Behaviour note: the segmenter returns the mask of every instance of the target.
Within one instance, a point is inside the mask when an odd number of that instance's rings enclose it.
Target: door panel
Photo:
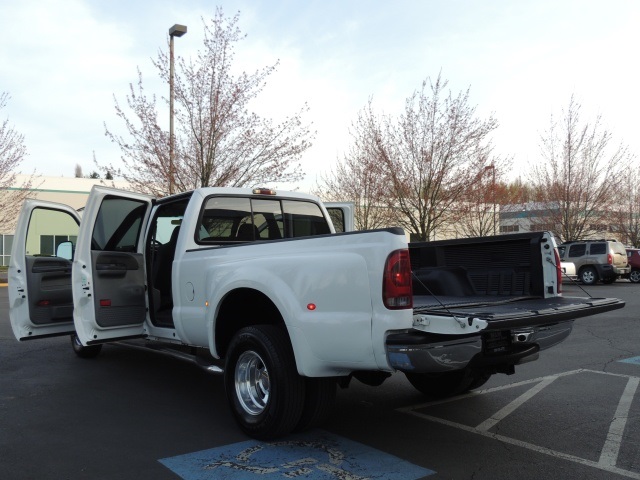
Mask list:
[[[70,260],[56,256],[57,246],[64,241],[74,243],[78,235],[80,219],[76,211],[71,207],[56,203],[29,199],[24,202],[17,223],[8,275],[10,315],[13,332],[17,339],[21,340],[68,334],[74,333],[71,276],[72,264]]]
[[[55,323],[69,323],[70,330],[73,330],[73,303],[71,287],[71,261],[61,258],[26,256],[27,273],[27,286],[29,293],[29,315],[32,322],[37,325],[45,325]]]
[[[145,230],[151,209],[151,196],[98,186],[94,186],[87,202],[79,235],[72,275],[74,306],[74,321],[78,337],[84,346],[126,338],[143,337],[146,332],[145,322],[147,317],[145,264],[143,255]]]
[[[97,325],[105,328],[132,325],[139,325],[145,320],[146,312],[143,259],[142,254],[134,254],[114,252],[106,252],[92,251],[92,262],[96,279],[94,283],[95,301],[95,316]]]

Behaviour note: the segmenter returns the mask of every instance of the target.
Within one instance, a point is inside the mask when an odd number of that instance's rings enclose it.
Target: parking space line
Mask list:
[[[635,376],[584,369],[580,369],[553,375],[517,382],[511,384],[490,388],[451,398],[400,408],[396,410],[423,419],[479,435],[556,458],[565,460],[600,470],[636,480],[640,480],[640,473],[633,472],[616,467],[617,460],[631,405],[640,383],[640,378]],[[619,402],[598,462],[586,459],[488,431],[495,425],[558,378],[573,375],[579,373],[592,373],[628,379],[627,384]],[[530,384],[536,384],[526,392],[476,427],[470,426],[423,413],[417,410],[504,390]]]
[[[414,411],[406,411],[406,413],[413,415],[417,417],[473,433],[505,443],[531,450],[543,454],[560,459],[562,459],[626,477],[636,480],[640,480],[640,473],[631,472],[614,466],[605,465],[569,454],[553,450],[509,437],[487,431],[481,431],[476,428],[454,422],[444,419],[424,414]]]
[[[618,456],[622,441],[622,437],[625,429],[628,418],[631,405],[640,382],[640,378],[636,377],[631,377],[628,381],[617,408],[607,436],[607,438],[600,457],[599,464],[612,466],[616,465]]]
[[[518,397],[475,428],[479,431],[488,431],[500,421],[516,410],[519,407],[556,380],[556,376],[549,377],[539,383]]]

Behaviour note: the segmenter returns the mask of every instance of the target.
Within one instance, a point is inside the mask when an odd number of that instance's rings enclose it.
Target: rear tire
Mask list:
[[[488,372],[468,369],[439,373],[419,373],[404,372],[410,383],[420,392],[430,397],[437,398],[444,398],[462,394],[472,389],[478,388],[486,383],[492,375]]]
[[[74,351],[77,356],[81,358],[94,358],[99,355],[102,349],[102,344],[86,346],[83,346],[78,337],[77,334],[71,334],[71,344]]]
[[[592,285],[598,282],[598,277],[597,273],[593,267],[585,267],[579,272],[580,281],[585,285]]]
[[[306,391],[304,405],[301,417],[293,431],[301,432],[321,425],[326,422],[333,412],[336,396],[336,379],[332,377],[322,378],[318,378],[306,377],[305,382]]]
[[[629,280],[633,283],[640,283],[640,270],[637,270],[635,269],[631,271],[629,275]]]
[[[241,329],[233,338],[230,344],[225,364],[225,388],[228,401],[235,419],[245,434],[260,440],[274,439],[290,433],[301,419],[305,402],[305,381],[297,372],[293,351],[287,335],[283,329],[270,325],[258,325]]]

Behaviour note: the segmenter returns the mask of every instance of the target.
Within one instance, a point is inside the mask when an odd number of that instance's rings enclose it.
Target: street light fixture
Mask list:
[[[174,165],[174,37],[180,37],[187,33],[187,26],[176,24],[169,29],[170,43],[170,74],[169,78],[170,88],[170,140],[169,165],[169,194],[173,194],[174,173],[173,175]]]

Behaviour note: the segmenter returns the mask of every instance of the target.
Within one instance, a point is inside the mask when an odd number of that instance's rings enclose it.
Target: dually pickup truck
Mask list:
[[[330,416],[338,385],[347,386],[352,378],[377,386],[394,372],[403,372],[412,385],[428,396],[455,395],[483,385],[493,373],[513,373],[516,365],[536,359],[540,351],[562,342],[570,333],[574,319],[623,307],[619,299],[562,297],[560,263],[553,235],[543,232],[409,244],[401,228],[336,233],[334,224],[348,231],[353,220],[347,204],[330,210],[314,196],[266,189],[204,188],[159,199],[95,185],[81,214],[65,205],[35,200],[24,201],[14,238],[9,273],[10,318],[14,334],[21,341],[67,334],[78,357],[96,357],[104,343],[120,342],[192,359],[205,368],[223,374],[230,409],[244,433],[265,440],[318,425]]]

